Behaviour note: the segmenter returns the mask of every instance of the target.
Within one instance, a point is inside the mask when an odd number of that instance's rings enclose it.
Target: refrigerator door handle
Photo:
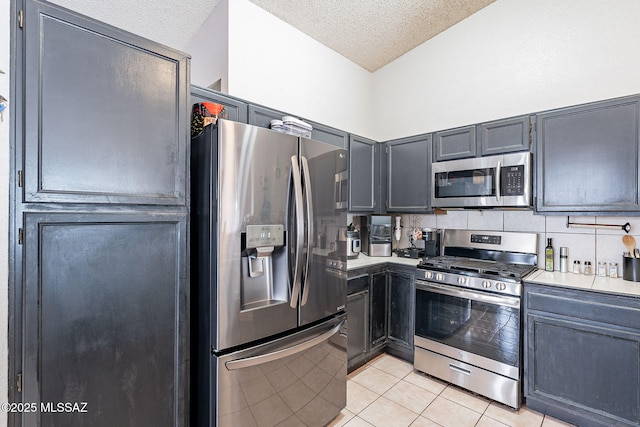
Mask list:
[[[297,308],[301,285],[301,273],[302,275],[301,260],[302,252],[304,244],[304,213],[302,201],[303,196],[300,169],[297,156],[293,155],[291,158],[292,170],[291,168],[294,192],[295,222],[296,231],[295,238],[295,257],[293,275],[293,286],[290,304],[291,308]]]
[[[305,260],[305,266],[303,270],[304,274],[302,282],[303,286],[302,291],[301,307],[307,303],[309,292],[310,283],[308,279],[310,266],[313,237],[314,235],[313,228],[314,220],[312,196],[311,179],[307,157],[301,156],[301,161],[304,185],[304,191],[307,215],[306,220],[307,225],[306,230],[306,244],[307,250]]]
[[[266,354],[245,358],[225,362],[225,365],[228,370],[234,370],[246,368],[274,361],[306,350],[329,339],[338,332],[339,332],[345,321],[343,320],[328,331],[321,334],[302,343]]]

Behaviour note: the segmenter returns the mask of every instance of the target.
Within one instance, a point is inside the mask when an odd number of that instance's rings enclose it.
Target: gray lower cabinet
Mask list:
[[[381,213],[382,208],[380,203],[381,189],[380,145],[374,141],[353,135],[349,135],[349,195],[348,208],[350,212],[375,213]]]
[[[415,268],[389,263],[360,269],[353,271],[349,271],[347,308],[348,320],[348,369],[352,370],[360,366],[384,351],[413,363],[414,312],[415,308]],[[363,325],[366,329],[366,335],[363,330]],[[364,345],[362,339],[366,337]]]
[[[640,210],[639,190],[640,178],[640,97],[633,96],[557,110],[536,115],[537,146],[536,151],[537,195],[535,209],[541,213],[565,213],[570,215],[608,212],[613,215],[621,213]]]
[[[477,153],[476,128],[474,125],[435,132],[433,135],[433,150],[434,161],[440,161],[458,159],[471,157],[475,157]]]
[[[370,349],[382,348],[386,345],[387,335],[387,313],[388,309],[387,284],[387,275],[386,271],[382,271],[371,274],[370,281]]]
[[[390,353],[409,361],[413,362],[414,348],[415,289],[415,268],[401,268],[391,264],[388,274],[389,301],[388,314],[388,336],[387,351]]]
[[[225,118],[229,120],[243,123],[247,123],[248,119],[248,105],[244,102],[228,96],[216,91],[211,90],[192,85],[191,90],[190,106],[196,103],[203,102],[212,102],[223,105],[225,110]]]
[[[509,152],[525,151],[529,150],[531,143],[531,121],[528,115],[482,123],[478,125],[477,137],[481,156],[501,154]]]
[[[369,277],[366,273],[365,275],[348,280],[347,313],[347,344],[348,367],[350,369],[354,368],[366,362],[365,358],[369,349]]]
[[[432,211],[430,206],[431,192],[430,180],[431,170],[431,134],[425,134],[386,142],[384,146],[385,150],[387,179],[386,186],[386,212],[419,213],[426,213]]]
[[[525,283],[525,334],[525,395],[527,407],[580,426],[640,426],[640,299]]]
[[[24,272],[24,357],[22,369],[22,402],[86,402],[86,413],[38,411],[23,413],[22,426],[139,426],[143,425],[168,426],[186,425],[188,338],[188,298],[186,249],[187,215],[139,213],[135,214],[101,214],[25,213],[24,265],[29,266]]]

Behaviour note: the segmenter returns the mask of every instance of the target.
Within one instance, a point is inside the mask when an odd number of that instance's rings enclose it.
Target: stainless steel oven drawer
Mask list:
[[[521,382],[453,359],[416,346],[414,346],[414,367],[423,372],[487,397],[516,409],[520,408],[521,396]]]

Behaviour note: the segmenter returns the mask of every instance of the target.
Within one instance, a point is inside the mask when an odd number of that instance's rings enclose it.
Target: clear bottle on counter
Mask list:
[[[610,262],[609,265],[609,277],[612,278],[618,278],[618,264],[615,262]]]
[[[600,261],[597,266],[597,275],[600,277],[606,277],[607,275],[607,266],[606,262]]]
[[[584,273],[585,275],[589,275],[593,274],[591,262],[589,261],[585,261],[584,264]]]
[[[573,267],[573,273],[576,274],[580,274],[581,272],[581,264],[579,260],[574,260]]]
[[[560,257],[559,271],[564,273],[568,271],[568,248],[566,247],[560,247],[560,253],[559,257]]]

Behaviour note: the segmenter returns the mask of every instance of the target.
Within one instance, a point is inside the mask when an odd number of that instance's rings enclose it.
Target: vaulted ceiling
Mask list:
[[[371,72],[376,70],[490,4],[496,0],[249,0],[253,3]],[[183,51],[220,0],[138,0],[134,2],[127,0],[52,0],[52,2],[110,24]]]

